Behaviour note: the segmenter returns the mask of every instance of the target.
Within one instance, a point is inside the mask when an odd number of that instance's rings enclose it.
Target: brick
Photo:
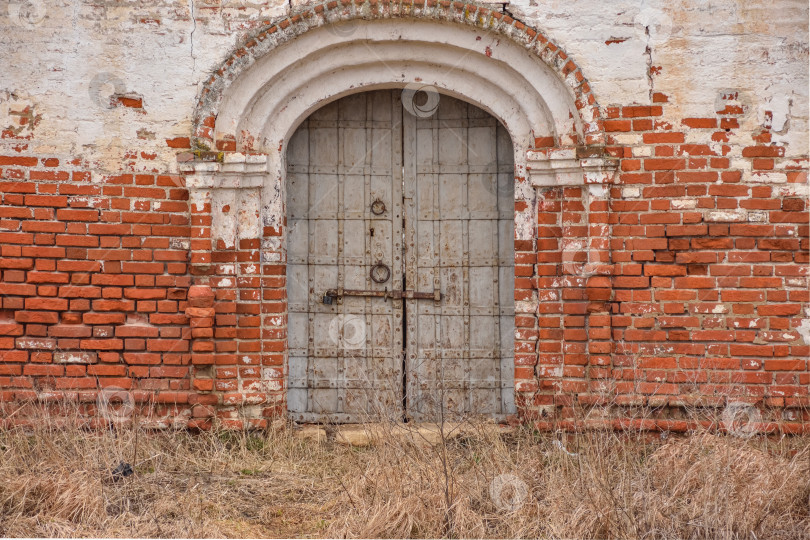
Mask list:
[[[56,244],[60,246],[72,246],[91,247],[95,247],[99,245],[99,240],[97,236],[77,235],[68,235],[64,234],[56,236]]]
[[[730,354],[734,356],[765,356],[769,357],[773,355],[773,346],[769,345],[762,345],[740,344],[732,343],[729,348]]]
[[[677,182],[694,183],[713,183],[717,181],[718,173],[710,171],[680,171],[676,173]]]
[[[166,297],[167,291],[164,289],[131,289],[129,288],[124,290],[124,297],[132,299],[162,299]]]
[[[27,257],[44,258],[64,258],[66,254],[65,249],[60,247],[27,246],[24,246],[22,250],[22,254]]]
[[[630,120],[605,120],[604,124],[605,126],[605,130],[609,132],[628,132],[632,130],[632,124]]]
[[[689,289],[697,289],[714,288],[716,285],[716,279],[707,277],[696,277],[691,276],[687,277],[676,277],[674,285],[676,288]]]
[[[22,335],[24,331],[24,327],[22,324],[18,324],[11,322],[4,322],[0,321],[0,336],[18,336]]]
[[[34,157],[16,156],[0,156],[0,166],[14,165],[15,166],[31,167],[36,166],[38,162],[38,158]]]
[[[613,284],[615,288],[645,288],[649,286],[649,278],[645,277],[618,276],[613,279]]]
[[[97,381],[95,378],[85,377],[78,377],[74,378],[60,378],[56,380],[56,389],[94,389],[97,385]]]
[[[764,363],[764,369],[767,371],[805,371],[808,362],[804,359],[766,359]]]
[[[125,321],[125,315],[120,313],[85,313],[82,317],[83,323],[92,325],[123,324]]]
[[[784,157],[784,147],[772,146],[753,146],[749,147],[743,148],[742,153],[743,157]]]
[[[103,377],[125,377],[127,374],[127,369],[125,366],[115,365],[101,365],[97,364],[87,366],[87,374],[92,376]]]
[[[98,362],[98,356],[96,352],[80,351],[60,351],[54,353],[53,358],[54,363],[69,364],[90,364]]]
[[[708,232],[708,225],[669,225],[666,229],[666,236],[705,236]]]
[[[97,298],[101,297],[101,287],[83,286],[60,286],[59,289],[58,295],[63,298]]]
[[[799,249],[799,239],[769,239],[761,239],[756,242],[759,249],[774,250],[778,250],[795,251]]]
[[[28,361],[29,352],[22,350],[0,350],[0,363],[6,362],[7,363],[14,362],[19,363]]]
[[[58,377],[64,375],[64,367],[57,365],[26,365],[23,369],[23,374],[27,376],[35,376],[33,377],[47,376]]]
[[[796,315],[801,312],[801,304],[769,304],[767,305],[763,305],[757,306],[757,313],[762,316],[783,316]]]
[[[647,144],[671,144],[682,143],[685,141],[685,137],[683,133],[671,132],[656,132],[652,133],[643,133],[643,142]]]
[[[42,206],[63,207],[67,207],[67,197],[65,196],[32,195],[25,195],[25,206]]]
[[[116,327],[115,332],[116,337],[158,337],[159,333],[158,327],[136,324],[134,325],[122,325]]]
[[[61,221],[76,221],[89,222],[98,221],[99,217],[99,211],[92,209],[88,210],[82,209],[71,209],[63,208],[58,210],[57,209],[56,217]]]
[[[25,298],[25,310],[44,310],[63,311],[68,309],[68,301],[61,298]]]
[[[108,300],[100,299],[98,300],[92,300],[92,307],[94,311],[135,311],[135,302],[127,300]]]
[[[58,284],[63,283],[67,283],[69,279],[68,275],[63,273],[49,272],[39,272],[33,271],[27,273],[26,281],[29,283],[54,283]]]
[[[690,128],[699,129],[715,129],[717,126],[717,118],[685,118],[681,120],[682,124]]]
[[[191,147],[190,143],[190,139],[187,137],[177,137],[170,139],[166,139],[166,143],[169,148],[189,148]]]
[[[686,276],[686,267],[679,265],[654,265],[646,264],[644,267],[644,275],[649,276]]]
[[[622,117],[640,117],[659,116],[663,109],[659,106],[627,106],[622,108]]]
[[[684,169],[686,165],[686,161],[681,158],[670,159],[648,158],[644,160],[644,166],[645,170],[664,170],[668,171]]]
[[[156,353],[136,352],[128,352],[123,354],[124,361],[128,364],[133,365],[155,365],[161,363],[161,355]]]
[[[51,324],[56,324],[59,320],[59,314],[51,311],[17,311],[14,315],[15,320],[19,323],[30,323]]]
[[[157,352],[180,351],[188,351],[189,347],[189,342],[185,340],[155,339],[149,339],[147,342],[147,350]]]
[[[12,283],[0,283],[0,295],[5,296],[31,296],[36,294],[37,288],[34,284]]]
[[[33,268],[33,259],[29,258],[0,258],[0,269],[22,269],[27,270]]]
[[[698,250],[709,249],[716,249],[721,250],[730,249],[733,247],[732,240],[728,238],[693,238],[691,241],[691,247]]]
[[[92,333],[91,327],[80,325],[73,325],[64,324],[60,325],[55,325],[48,328],[48,335],[55,337],[64,337],[75,338],[90,337]]]
[[[32,234],[22,233],[6,233],[0,232],[0,243],[11,244],[27,244],[32,243],[34,238]]]
[[[79,346],[83,349],[98,350],[110,350],[123,349],[123,341],[120,339],[82,339]]]
[[[52,350],[56,348],[56,340],[45,338],[21,337],[16,339],[15,347],[19,349],[37,349]]]

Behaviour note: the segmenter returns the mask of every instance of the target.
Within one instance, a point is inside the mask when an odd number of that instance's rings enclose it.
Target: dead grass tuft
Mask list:
[[[377,426],[369,431],[373,444],[361,448],[303,439],[291,427],[266,433],[159,431],[131,427],[108,431],[64,427],[45,415],[30,427],[0,430],[0,536],[275,537],[503,537],[783,539],[810,538],[810,441],[807,437],[746,440],[703,433],[663,441],[640,433],[593,432],[566,436],[536,433],[524,428],[507,434],[484,423],[468,422],[430,434],[413,426]],[[121,461],[132,464],[135,474],[114,480],[110,474]]]

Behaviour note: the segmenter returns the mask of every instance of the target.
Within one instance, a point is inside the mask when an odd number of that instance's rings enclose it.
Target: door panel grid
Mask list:
[[[492,116],[464,102],[442,95],[437,112],[431,118],[417,118],[403,111],[399,91],[378,91],[348,96],[315,112],[292,136],[287,154],[288,204],[289,413],[295,421],[356,422],[384,417],[395,419],[434,420],[475,413],[499,418],[514,411],[514,211],[512,148],[507,132]],[[441,301],[344,295],[325,298],[327,290],[442,292]],[[374,264],[385,264],[391,271],[387,282],[375,284],[370,275]]]

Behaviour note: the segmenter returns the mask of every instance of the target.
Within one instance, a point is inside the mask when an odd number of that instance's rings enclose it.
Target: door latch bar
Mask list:
[[[339,289],[331,289],[327,290],[323,298],[323,304],[332,304],[334,299],[347,296],[368,297],[377,297],[387,299],[421,299],[432,300],[436,302],[440,302],[443,296],[439,289],[434,289],[434,292],[419,292],[411,290],[396,290],[390,291],[386,290],[360,290],[337,288]]]

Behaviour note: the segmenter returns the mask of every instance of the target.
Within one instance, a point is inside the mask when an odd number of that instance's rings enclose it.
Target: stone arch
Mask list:
[[[476,105],[499,119],[511,134],[515,151],[516,183],[516,231],[519,239],[530,239],[535,205],[534,185],[553,186],[604,182],[604,130],[599,107],[579,66],[558,46],[546,38],[542,33],[500,12],[472,3],[401,0],[340,0],[305,7],[287,17],[268,24],[243,43],[204,84],[194,115],[194,148],[206,150],[262,153],[265,157],[266,187],[275,182],[275,188],[262,190],[263,226],[277,227],[283,222],[283,168],[287,138],[312,111],[351,92],[423,84]]]
[[[472,3],[427,1],[343,0],[311,5],[282,19],[269,23],[247,40],[205,82],[194,114],[194,135],[198,144],[208,148],[273,152],[306,115],[327,102],[354,91],[422,83],[477,104],[500,119],[511,132],[517,148],[527,150],[535,147],[604,145],[604,134],[599,107],[580,68],[562,49],[532,27],[492,9]],[[270,121],[273,114],[284,115]]]

